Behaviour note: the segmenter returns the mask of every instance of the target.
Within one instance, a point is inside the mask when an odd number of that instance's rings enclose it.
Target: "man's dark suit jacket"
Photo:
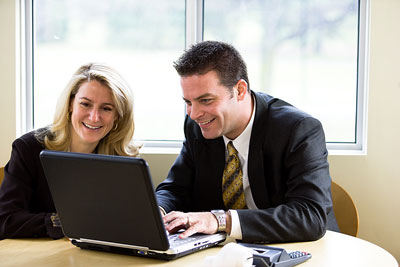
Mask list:
[[[248,174],[251,192],[258,210],[243,209],[238,211],[242,232],[243,242],[265,243],[315,240],[321,238],[327,229],[339,231],[333,213],[330,187],[331,183],[324,133],[320,122],[303,112],[283,101],[262,93],[252,92],[256,102],[256,109],[249,148],[248,163]],[[222,179],[225,161],[225,145],[222,137],[207,140],[203,137],[200,129],[194,121],[186,116],[185,123],[185,140],[181,151],[165,180],[156,188],[159,205],[167,211],[209,211],[213,209],[225,209],[222,197]]]

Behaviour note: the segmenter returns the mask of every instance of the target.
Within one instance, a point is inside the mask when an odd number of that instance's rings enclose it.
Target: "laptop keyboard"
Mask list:
[[[186,243],[191,242],[197,239],[194,237],[189,237],[182,239],[178,237],[180,235],[178,234],[171,234],[173,235],[169,235],[168,237],[170,245],[171,246],[175,246],[182,245]]]

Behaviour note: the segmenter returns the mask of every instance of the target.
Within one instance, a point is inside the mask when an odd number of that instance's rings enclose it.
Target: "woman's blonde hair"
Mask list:
[[[134,131],[133,102],[133,98],[131,90],[126,81],[113,69],[105,64],[95,63],[90,63],[80,67],[74,74],[66,87],[59,97],[53,123],[47,130],[39,134],[38,139],[42,139],[46,148],[51,150],[68,151],[71,141],[71,131],[72,125],[70,119],[70,105],[82,84],[86,82],[97,81],[111,90],[113,99],[117,112],[117,118],[112,129],[104,138],[99,141],[96,150],[99,154],[127,156],[138,156],[138,148],[132,144]]]

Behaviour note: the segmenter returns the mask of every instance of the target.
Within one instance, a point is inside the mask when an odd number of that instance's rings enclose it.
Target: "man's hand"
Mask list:
[[[210,212],[206,212],[186,213],[173,211],[163,216],[163,218],[166,230],[171,233],[174,233],[181,229],[187,229],[179,235],[179,238],[185,238],[192,235],[196,233],[213,234],[217,232],[218,226],[218,222],[214,215]]]

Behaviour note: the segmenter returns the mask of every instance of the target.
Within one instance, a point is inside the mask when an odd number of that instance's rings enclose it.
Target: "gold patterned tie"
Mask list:
[[[243,175],[237,151],[233,145],[231,140],[227,146],[228,151],[228,155],[223,175],[222,185],[223,199],[226,209],[242,209],[246,208],[246,206],[243,188]]]

